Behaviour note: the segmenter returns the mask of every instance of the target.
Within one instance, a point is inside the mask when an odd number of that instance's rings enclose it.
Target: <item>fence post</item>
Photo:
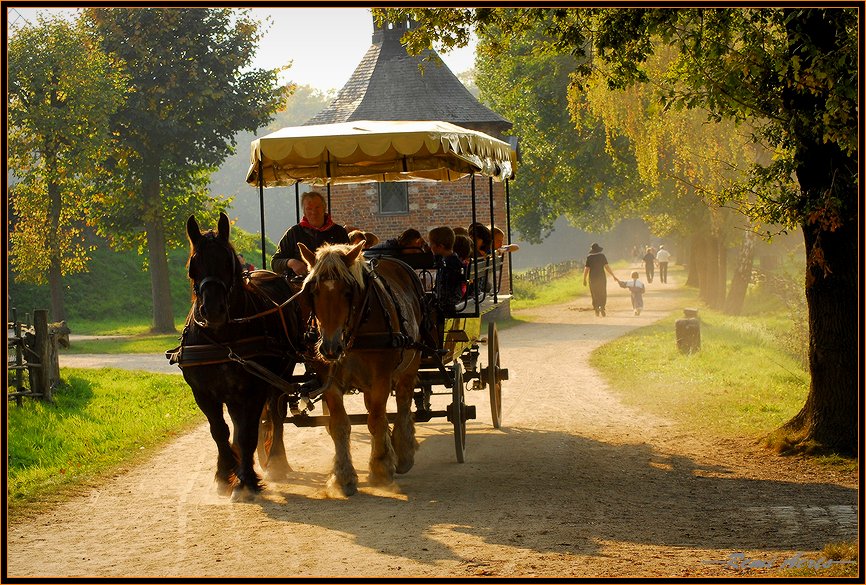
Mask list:
[[[23,370],[19,368],[23,363],[23,347],[21,341],[21,325],[17,319],[17,309],[12,307],[13,332],[15,343],[15,365],[18,366],[15,373],[16,381],[16,395],[15,397],[16,405],[20,407],[22,403],[22,399],[19,393],[23,385]]]
[[[46,400],[52,400],[51,363],[51,351],[50,346],[52,342],[49,336],[48,323],[48,309],[37,309],[33,311],[34,331],[35,338],[33,350],[38,359],[38,366],[30,370],[32,384],[31,391],[39,394]]]

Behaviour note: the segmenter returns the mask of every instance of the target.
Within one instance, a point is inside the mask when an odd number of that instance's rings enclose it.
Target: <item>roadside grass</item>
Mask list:
[[[7,431],[7,500],[10,516],[40,508],[67,494],[73,493],[83,485],[90,485],[122,465],[138,462],[160,446],[203,420],[186,383],[181,376],[105,369],[61,369],[63,384],[56,392],[54,403],[26,399],[21,406],[9,404]]]
[[[90,353],[105,354],[161,354],[166,350],[179,345],[179,334],[163,334],[157,335],[139,334],[134,336],[127,337],[73,340],[68,349],[61,349],[61,353],[76,354]]]
[[[573,300],[577,297],[589,295],[589,288],[583,284],[583,269],[571,271],[562,277],[543,284],[534,284],[514,278],[514,292],[511,301],[511,309],[516,311],[548,305],[565,303]],[[621,261],[611,264],[612,270],[618,274],[625,272],[632,265],[627,261]]]
[[[700,307],[701,350],[691,355],[679,353],[675,340],[675,321],[683,316],[673,314],[649,326],[635,330],[597,349],[590,358],[590,364],[599,369],[614,389],[628,404],[670,419],[695,431],[729,437],[765,436],[795,415],[802,406],[808,393],[809,375],[797,358],[784,351],[781,340],[786,335],[787,325],[782,312],[745,317],[729,316],[700,305],[692,291],[694,305]]]
[[[97,320],[79,319],[70,324],[72,334],[91,335],[120,335],[124,336],[149,335],[151,328],[151,323],[149,319],[142,318],[126,320],[115,318]]]
[[[816,559],[797,558],[789,560],[787,569],[782,571],[780,576],[787,577],[855,577],[859,575],[858,567],[859,563],[859,547],[857,541],[847,541],[827,544]]]

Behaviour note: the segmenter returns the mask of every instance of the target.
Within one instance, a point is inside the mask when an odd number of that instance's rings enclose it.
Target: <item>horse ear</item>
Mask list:
[[[193,246],[196,246],[198,242],[202,235],[199,225],[195,218],[193,214],[188,218],[186,226],[188,239]]]
[[[348,266],[354,263],[363,249],[366,242],[362,241],[357,244],[346,254],[344,258]]]
[[[230,226],[230,222],[228,216],[224,213],[220,211],[220,216],[218,224],[218,236],[225,241],[228,242],[229,238]]]
[[[315,264],[316,259],[315,257],[315,253],[312,251],[302,243],[298,241],[298,247],[302,258],[307,265],[310,270]]]

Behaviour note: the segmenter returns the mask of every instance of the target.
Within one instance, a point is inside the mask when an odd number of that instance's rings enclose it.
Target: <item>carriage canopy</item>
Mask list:
[[[287,186],[300,182],[322,184],[419,180],[454,181],[473,173],[504,180],[514,177],[516,154],[509,144],[486,134],[441,121],[355,121],[342,123],[287,127],[255,140],[251,145],[251,163],[246,179],[249,185],[266,187]]]

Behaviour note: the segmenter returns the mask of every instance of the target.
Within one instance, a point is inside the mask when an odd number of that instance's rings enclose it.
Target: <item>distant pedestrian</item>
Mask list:
[[[619,281],[611,269],[605,256],[602,252],[603,248],[594,242],[591,246],[590,252],[586,259],[583,280],[584,287],[587,285],[587,279],[589,276],[589,285],[593,306],[596,316],[606,316],[605,310],[607,297],[607,279],[605,272],[609,273],[618,284]]]
[[[631,274],[631,279],[627,281],[618,281],[619,287],[626,288],[630,291],[634,315],[640,315],[640,313],[643,308],[643,295],[645,291],[645,286],[639,279],[639,272],[633,271]]]
[[[664,248],[664,245],[660,245],[656,257],[659,269],[659,278],[662,283],[667,283],[668,265],[671,255],[669,251]]]
[[[654,276],[655,260],[656,258],[654,249],[651,247],[646,248],[646,253],[643,258],[645,269],[647,279],[648,283],[652,283]]]

